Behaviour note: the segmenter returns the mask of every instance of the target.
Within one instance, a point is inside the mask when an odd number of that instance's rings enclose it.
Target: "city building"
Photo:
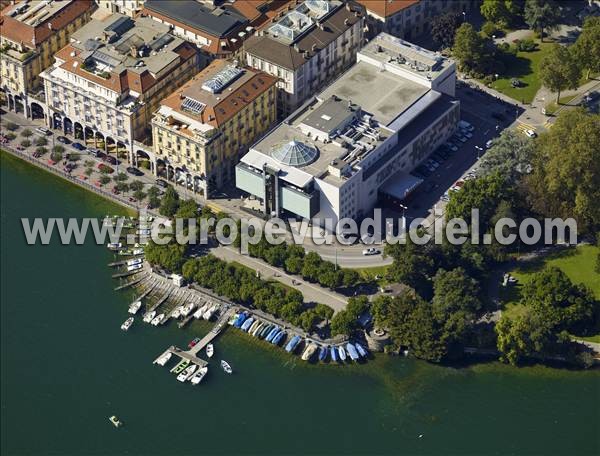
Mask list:
[[[134,19],[142,10],[144,4],[144,0],[96,0],[100,8],[110,13],[118,13],[126,15]]]
[[[260,30],[271,23],[281,12],[287,10],[291,4],[296,5],[296,0],[232,0],[230,6],[249,20],[249,25],[255,29]]]
[[[239,54],[244,40],[251,34],[253,30],[248,21],[244,16],[233,9],[222,6],[217,2],[210,0],[147,0],[142,11],[142,15],[171,26],[173,34],[193,43],[200,49],[202,57],[202,67],[215,58],[230,58]]]
[[[370,39],[382,31],[400,38],[410,40],[427,33],[430,29],[430,23],[433,17],[450,12],[467,14],[475,5],[480,5],[474,0],[355,0],[366,8],[368,29],[367,35]]]
[[[153,112],[157,109],[161,100],[186,82],[199,70],[197,49],[191,44],[169,33],[169,27],[147,18],[132,19],[122,14],[113,14],[101,20],[93,20],[72,35],[71,43],[55,54],[55,64],[41,74],[44,82],[51,127],[74,133],[76,137],[85,139],[89,145],[112,152],[126,153],[132,162],[137,162],[136,141],[142,142],[150,138],[150,124]],[[152,162],[140,145],[142,156]]]
[[[10,110],[23,113],[28,117],[43,117],[45,100],[39,75],[42,71],[52,65],[54,53],[67,44],[72,33],[88,21],[95,8],[93,0],[56,0],[52,2],[44,1],[29,1],[25,0],[5,7],[0,14],[0,83],[2,95]]]
[[[307,0],[286,11],[281,11],[274,23],[246,40],[244,47],[247,65],[261,70],[279,78],[278,108],[281,119],[299,107],[315,93],[338,76],[356,61],[356,53],[363,44],[364,8],[352,2],[344,3],[339,1]]]
[[[306,219],[330,219],[334,228],[338,221],[347,217],[358,220],[368,215],[381,197],[403,200],[420,181],[409,173],[455,132],[460,118],[460,104],[454,97],[456,77],[454,62],[441,56],[382,32],[357,54],[357,63],[337,80],[291,115],[251,148],[236,167],[236,187],[257,198],[265,215],[280,214]]]
[[[193,79],[162,101],[152,121],[153,143],[156,160],[155,173],[208,196],[221,189],[224,184],[233,181],[234,169],[242,155],[248,151],[248,147],[269,130],[276,121],[276,78],[251,68],[242,68],[233,63],[223,60],[215,60]]]

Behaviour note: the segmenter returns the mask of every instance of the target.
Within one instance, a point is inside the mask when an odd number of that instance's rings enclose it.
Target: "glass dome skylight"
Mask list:
[[[319,154],[317,148],[311,145],[306,144],[296,140],[292,140],[287,143],[280,145],[274,147],[271,153],[272,157],[281,163],[292,166],[298,167],[305,166],[315,161]]]

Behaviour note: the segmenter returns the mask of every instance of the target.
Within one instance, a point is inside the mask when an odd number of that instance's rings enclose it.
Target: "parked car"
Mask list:
[[[103,159],[107,162],[113,165],[117,165],[120,163],[115,157],[108,155]]]
[[[39,133],[47,136],[50,135],[52,135],[52,132],[48,129],[44,127],[38,127],[34,130]]]
[[[67,137],[63,136],[57,136],[56,139],[57,141],[62,143],[65,144],[70,144],[71,142]]]
[[[459,148],[454,143],[450,142],[446,142],[445,145],[447,148],[453,152],[459,151],[458,150]]]
[[[75,149],[80,151],[84,151],[86,148],[82,144],[75,142],[74,142],[70,145]]]
[[[535,131],[531,129],[527,129],[526,131],[525,129],[525,133],[528,137],[532,138],[535,138],[537,135]]]
[[[469,122],[462,120],[458,123],[460,129],[469,131],[470,132],[474,131],[474,127]]]
[[[380,250],[372,247],[370,248],[364,249],[362,252],[363,255],[367,256],[380,254],[381,252]]]
[[[167,188],[168,187],[168,183],[162,179],[157,179],[156,181],[156,185],[163,188]]]
[[[127,167],[126,170],[129,174],[131,174],[135,176],[142,176],[143,174],[143,172],[138,169],[134,167]]]
[[[100,151],[96,149],[91,148],[87,150],[92,156],[97,157],[99,156],[100,152]]]
[[[97,152],[95,156],[98,158],[102,159],[103,160],[105,159],[107,155],[105,153],[98,150],[97,151]]]
[[[493,145],[493,140],[488,140],[485,145],[485,148],[488,149]]]

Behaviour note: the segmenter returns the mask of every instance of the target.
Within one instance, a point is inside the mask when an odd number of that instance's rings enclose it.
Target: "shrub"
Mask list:
[[[62,153],[55,151],[53,151],[51,155],[51,160],[55,162],[56,163],[62,160],[63,155],[62,154]]]
[[[493,22],[487,21],[482,25],[481,30],[482,33],[487,36],[490,37],[497,34],[498,30],[498,27]]]
[[[19,127],[19,125],[13,122],[8,122],[5,126],[5,128],[11,131],[16,131]]]
[[[46,148],[42,146],[38,146],[36,149],[36,153],[38,153],[40,155],[44,155],[48,152],[47,148]]]
[[[14,133],[10,132],[6,134],[5,133],[5,137],[9,140],[11,141],[15,139],[16,137],[16,135]]]
[[[38,146],[43,146],[47,145],[48,141],[45,137],[39,137],[35,140],[35,144]]]
[[[25,138],[31,137],[33,133],[32,132],[30,129],[26,128],[21,132],[21,136]]]
[[[61,154],[65,152],[65,148],[61,145],[57,145],[52,148],[53,152],[59,153]]]
[[[522,39],[524,40],[519,40],[516,44],[516,49],[517,47],[518,51],[525,52],[531,52],[536,50],[538,46],[536,42],[535,42],[531,39]]]
[[[27,139],[23,139],[20,143],[21,146],[26,148],[30,146],[31,146],[31,141]]]

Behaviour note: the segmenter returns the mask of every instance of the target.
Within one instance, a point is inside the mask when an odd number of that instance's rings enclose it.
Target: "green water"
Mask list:
[[[460,369],[445,368],[403,359],[380,356],[363,366],[310,366],[230,328],[216,343],[217,359],[223,357],[233,365],[236,374],[228,377],[214,365],[200,387],[179,384],[167,369],[152,365],[152,360],[170,344],[185,345],[192,337],[204,334],[210,326],[199,324],[183,331],[173,325],[159,329],[137,322],[127,335],[120,330],[131,296],[113,291],[115,285],[105,264],[113,259],[106,249],[91,243],[81,246],[27,246],[20,225],[20,217],[70,217],[99,216],[119,210],[99,198],[2,153],[1,170],[1,454],[67,454],[71,455],[104,454],[178,455],[183,454],[491,454],[589,455],[600,453],[599,426],[600,373],[596,372],[575,372],[538,367],[515,369],[495,363]],[[127,425],[116,430],[106,419],[116,413]]]

